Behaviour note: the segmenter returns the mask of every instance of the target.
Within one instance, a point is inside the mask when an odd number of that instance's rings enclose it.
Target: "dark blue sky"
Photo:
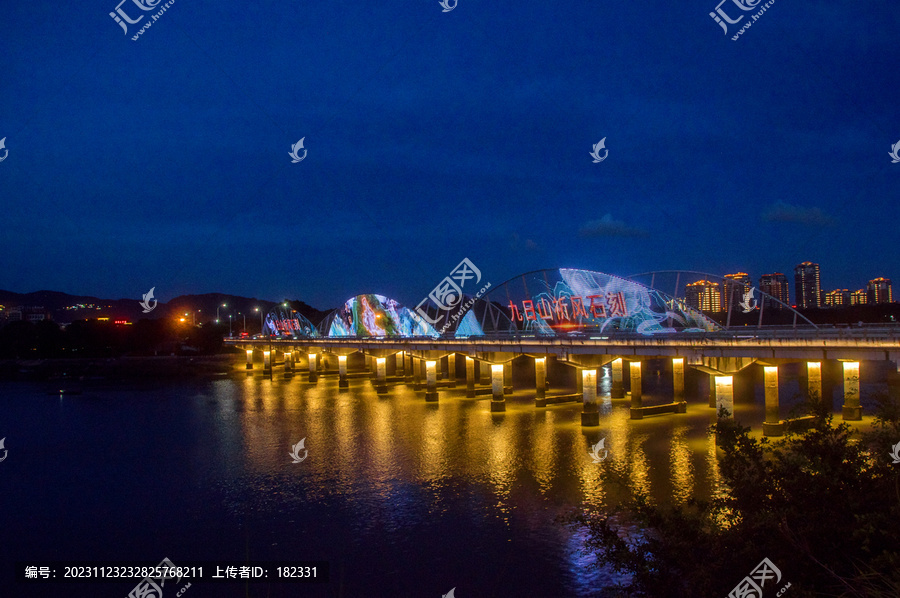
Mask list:
[[[360,292],[379,292],[414,305],[465,256],[495,285],[523,271],[558,266],[594,269],[621,275],[664,269],[787,274],[804,259],[821,263],[823,287],[856,289],[875,276],[899,278],[900,167],[887,154],[900,137],[900,8],[892,3],[777,1],[735,42],[709,16],[718,2],[460,1],[456,9],[444,14],[437,0],[397,2],[221,2],[178,0],[136,41],[129,39],[149,17],[124,32],[109,16],[119,1],[40,2],[4,3],[0,11],[0,131],[10,155],[0,165],[4,231],[0,241],[0,287],[19,292],[50,289],[79,294],[138,298],[153,285],[161,302],[180,294],[220,291],[272,299],[298,298],[324,309]],[[610,155],[596,165],[588,153],[603,136]],[[294,165],[287,153],[304,136],[307,158]],[[128,0],[121,7],[132,19],[144,13]],[[729,1],[721,7],[733,18],[744,13]]]

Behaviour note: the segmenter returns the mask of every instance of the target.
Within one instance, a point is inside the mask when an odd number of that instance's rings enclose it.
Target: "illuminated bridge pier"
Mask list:
[[[687,272],[658,272],[624,278],[585,270],[561,269],[529,272],[498,285],[479,298],[468,297],[465,310],[450,318],[445,306],[423,302],[413,311],[386,297],[372,294],[354,296],[315,326],[287,305],[276,307],[267,315],[264,338],[225,341],[246,351],[248,375],[254,375],[254,358],[261,363],[265,377],[283,363],[285,378],[305,378],[308,385],[337,376],[339,392],[361,380],[369,382],[377,395],[389,399],[393,387],[406,384],[433,405],[448,399],[486,400],[492,413],[503,414],[514,386],[533,398],[533,408],[544,409],[562,403],[580,402],[582,426],[598,426],[611,403],[621,400],[634,420],[655,416],[676,417],[699,405],[730,418],[735,412],[735,397],[746,396],[741,385],[761,373],[765,402],[763,433],[773,436],[811,424],[812,415],[785,420],[778,388],[785,366],[800,367],[804,394],[831,411],[831,392],[823,387],[823,371],[842,373],[842,418],[849,421],[861,419],[860,377],[869,362],[891,362],[894,370],[889,380],[891,392],[900,393],[900,327],[820,329],[783,302],[735,280],[714,281],[712,275]],[[454,324],[439,334],[433,325],[446,321]],[[467,271],[481,285],[480,271]],[[468,289],[458,287],[460,305]]]
[[[859,420],[862,416],[860,404],[860,361],[889,361],[900,365],[900,331],[891,331],[878,338],[870,334],[867,338],[837,337],[822,333],[796,334],[794,338],[760,333],[753,339],[710,334],[703,337],[671,334],[662,341],[652,338],[619,338],[614,340],[510,339],[316,339],[314,345],[287,340],[231,340],[227,342],[262,357],[265,372],[286,356],[284,369],[292,368],[292,355],[306,356],[310,383],[315,383],[320,375],[338,375],[340,385],[349,385],[348,360],[359,364],[354,378],[369,378],[379,394],[387,393],[389,386],[409,383],[403,372],[413,370],[426,400],[434,403],[444,397],[490,398],[490,411],[503,412],[506,408],[506,398],[512,391],[513,370],[533,370],[534,407],[540,408],[559,403],[582,401],[582,425],[599,425],[599,373],[606,368],[613,374],[609,393],[604,396],[614,401],[618,392],[615,377],[619,362],[628,373],[629,391],[622,386],[622,398],[630,402],[631,419],[666,414],[685,413],[688,405],[684,381],[687,369],[701,372],[710,378],[712,407],[734,413],[735,377],[752,365],[762,366],[764,373],[765,407],[764,434],[777,437],[790,425],[804,425],[806,417],[792,423],[781,418],[778,387],[779,367],[794,362],[803,366],[808,397],[822,401],[823,397],[822,364],[840,365],[843,372],[843,397],[842,412],[844,420]],[[644,362],[664,359],[671,364],[671,401],[645,406],[643,392]],[[547,382],[549,366],[560,379],[568,368],[574,373],[576,393],[554,395]],[[339,371],[319,373],[318,361],[335,362]],[[893,373],[890,379],[892,393],[900,389],[900,373]],[[453,377],[464,373],[466,385],[454,387]],[[447,374],[440,380],[436,377],[439,367]],[[365,368],[366,359],[374,364],[374,370]],[[488,372],[485,385],[479,372]],[[697,403],[706,404],[698,395]]]

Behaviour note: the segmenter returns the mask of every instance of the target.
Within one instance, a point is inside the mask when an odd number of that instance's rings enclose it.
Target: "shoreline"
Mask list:
[[[227,374],[233,371],[237,355],[229,353],[203,356],[128,356],[105,358],[101,357],[85,358],[54,358],[31,360],[14,359],[0,360],[0,381],[28,381],[61,380],[76,382],[105,379],[195,377]]]

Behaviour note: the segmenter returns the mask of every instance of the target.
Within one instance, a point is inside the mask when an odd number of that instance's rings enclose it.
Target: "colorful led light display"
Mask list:
[[[295,310],[280,305],[275,307],[267,314],[264,327],[264,334],[275,336],[291,338],[306,338],[319,336],[318,332],[311,322]]]
[[[717,324],[680,300],[632,281],[604,273],[572,269],[555,269],[532,272],[510,280],[489,293],[485,298],[492,310],[501,310],[518,331],[545,335],[625,332],[647,335],[680,332],[700,332],[720,329]]]
[[[429,336],[434,338],[437,334],[433,327],[412,311],[392,299],[377,294],[365,294],[351,298],[340,308],[327,317],[319,328],[330,337],[389,337],[393,336],[406,337]]]

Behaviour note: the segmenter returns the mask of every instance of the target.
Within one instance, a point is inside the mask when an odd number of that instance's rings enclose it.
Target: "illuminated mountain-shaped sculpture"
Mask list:
[[[395,300],[376,294],[362,294],[347,300],[343,306],[330,314],[319,326],[319,331],[327,337],[437,337],[437,331],[421,317]]]

